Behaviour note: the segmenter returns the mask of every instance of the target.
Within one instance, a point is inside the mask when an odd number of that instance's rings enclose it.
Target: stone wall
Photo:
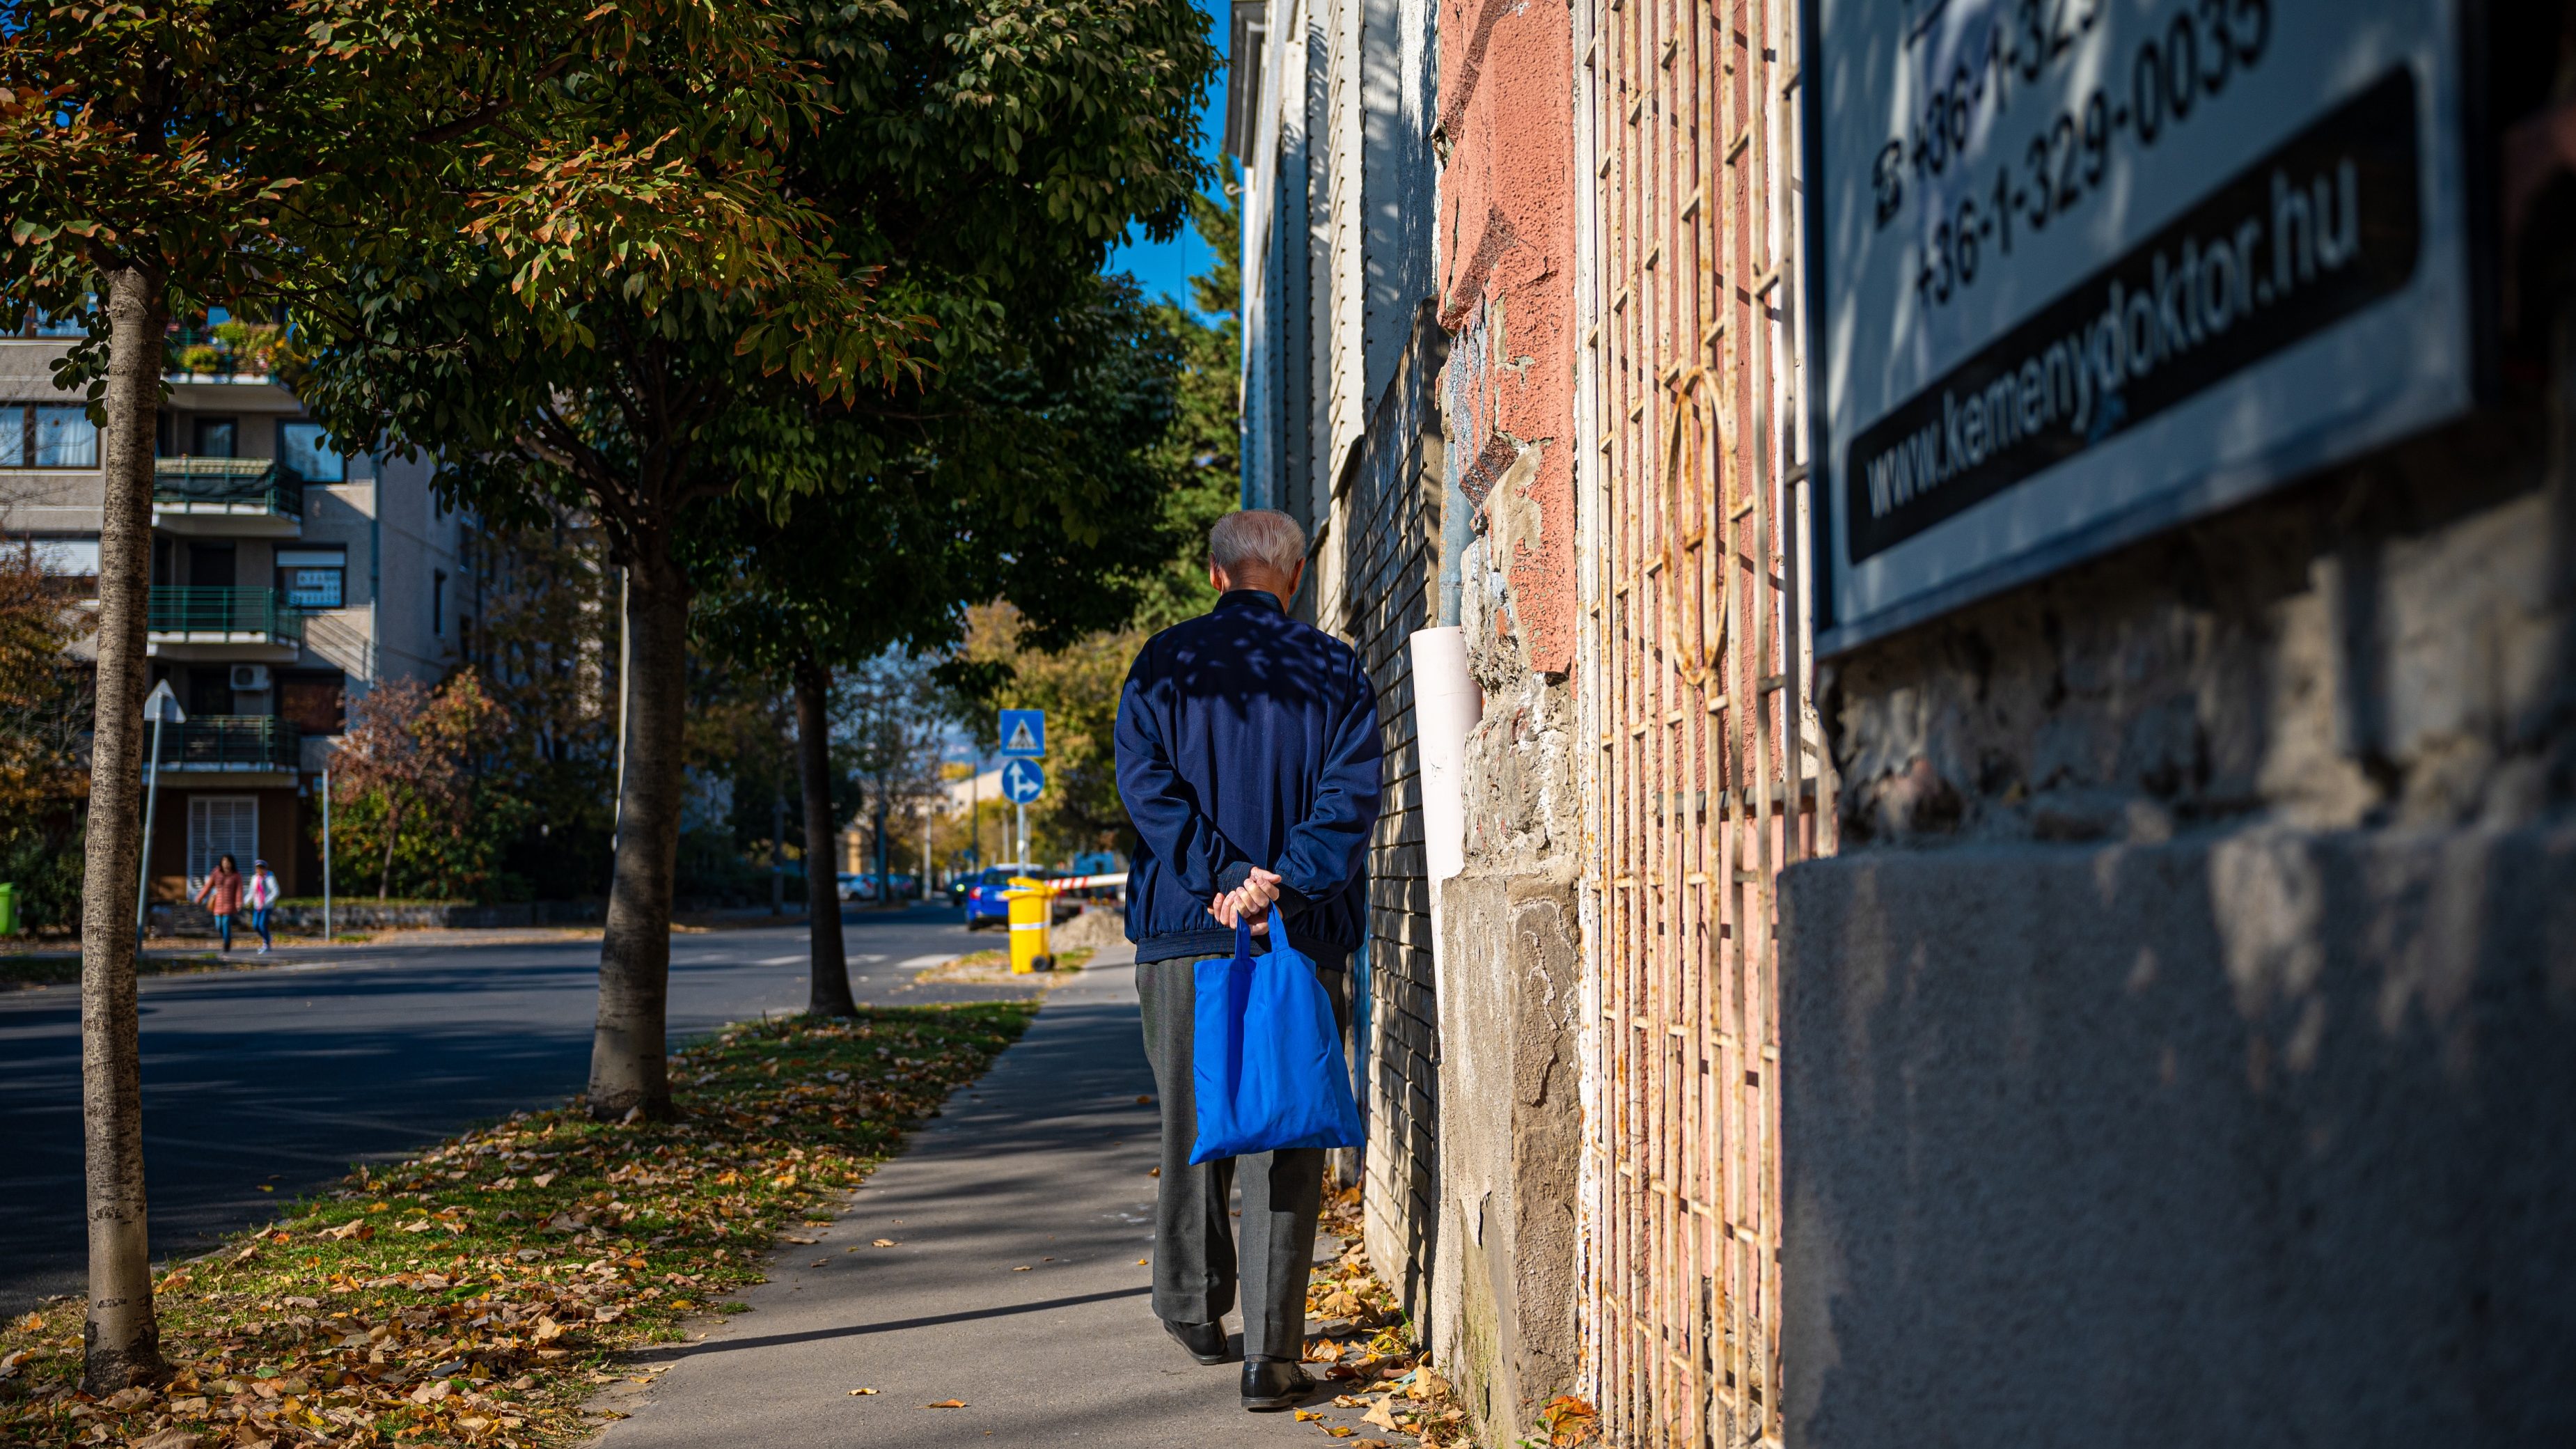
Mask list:
[[[1840,793],[1844,855],[1792,868],[1783,892],[1784,1351],[1789,1439],[1819,1449],[1962,1441],[1999,1445],[2261,1442],[2487,1445],[2576,1442],[2576,852],[2576,288],[2576,185],[2565,181],[2511,246],[2497,395],[2472,418],[1836,660],[1822,702]]]

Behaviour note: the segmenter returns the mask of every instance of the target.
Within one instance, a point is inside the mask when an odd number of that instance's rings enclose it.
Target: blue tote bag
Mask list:
[[[1356,1147],[1363,1141],[1345,1057],[1329,999],[1311,961],[1289,945],[1283,919],[1274,906],[1270,915],[1269,952],[1253,955],[1248,923],[1238,922],[1232,960],[1203,960],[1194,967],[1195,1009],[1193,1072],[1198,1133],[1190,1164],[1283,1149]]]

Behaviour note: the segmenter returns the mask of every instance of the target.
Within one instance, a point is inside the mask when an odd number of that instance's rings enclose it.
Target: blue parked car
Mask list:
[[[1003,864],[989,867],[968,879],[963,894],[963,925],[972,931],[988,923],[1008,924],[1008,904],[1005,894],[1013,877],[1045,878],[1049,873],[1036,866],[1020,864]]]

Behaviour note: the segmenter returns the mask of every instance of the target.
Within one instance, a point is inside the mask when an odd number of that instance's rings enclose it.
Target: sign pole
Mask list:
[[[168,715],[157,699],[152,701],[154,724],[151,767],[147,774],[147,802],[141,848],[135,925],[138,950],[144,938],[150,871],[150,853],[157,810],[158,773]]]
[[[1016,857],[1023,864],[1029,863],[1027,842],[1028,838],[1025,803],[1016,806],[1017,817],[1016,838]]]
[[[327,945],[333,938],[333,895],[330,771],[326,763],[321,775],[322,793],[322,873],[324,924],[324,940]]]

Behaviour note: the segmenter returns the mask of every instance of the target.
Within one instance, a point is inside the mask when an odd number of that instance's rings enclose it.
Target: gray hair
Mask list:
[[[1212,526],[1209,537],[1210,559],[1216,567],[1232,572],[1247,562],[1257,562],[1286,574],[1306,558],[1307,540],[1299,524],[1286,513],[1265,509],[1244,509],[1223,516]]]

